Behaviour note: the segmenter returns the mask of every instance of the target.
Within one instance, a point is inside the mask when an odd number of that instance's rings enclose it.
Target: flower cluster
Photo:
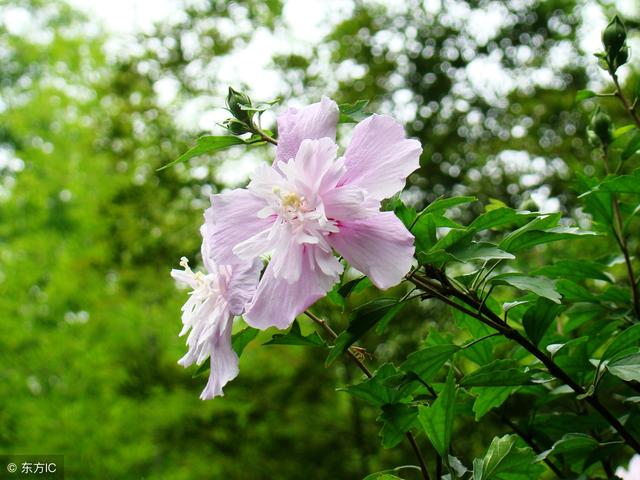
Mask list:
[[[211,375],[202,399],[222,395],[222,387],[238,374],[238,359],[231,347],[231,328],[234,315],[242,315],[250,326],[261,329],[272,327],[287,328],[297,316],[328,292],[339,279],[343,265],[334,252],[369,277],[374,285],[384,290],[399,283],[410,268],[413,260],[414,238],[394,213],[381,211],[381,201],[402,190],[408,175],[418,168],[422,149],[418,141],[407,139],[402,126],[389,116],[374,114],[355,126],[350,143],[341,157],[335,142],[339,113],[338,105],[327,97],[320,102],[301,109],[290,108],[277,118],[278,142],[275,161],[271,166],[263,165],[254,172],[248,187],[213,195],[201,232],[203,237],[202,255],[207,274],[193,273],[184,262],[185,271],[172,271],[173,276],[188,283],[193,290],[183,309],[184,334],[191,329],[188,339],[189,353],[179,362],[183,365],[199,364],[211,356]],[[270,259],[263,273],[260,268],[266,258]]]

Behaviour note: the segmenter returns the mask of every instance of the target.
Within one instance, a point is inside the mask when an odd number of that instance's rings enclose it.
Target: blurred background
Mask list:
[[[600,48],[600,32],[613,12],[620,12],[631,33],[631,62],[620,71],[626,88],[634,88],[640,50],[637,33],[640,11],[637,1],[512,0],[508,1],[216,0],[0,0],[0,453],[64,453],[68,479],[118,479],[358,479],[370,472],[414,461],[407,444],[388,451],[379,447],[375,410],[336,389],[360,378],[346,363],[325,370],[322,350],[260,345],[272,332],[264,333],[243,352],[240,377],[225,388],[225,398],[204,402],[197,398],[206,381],[176,365],[186,348],[178,334],[185,291],[177,290],[168,272],[184,254],[197,263],[203,209],[211,193],[243,184],[252,168],[274,154],[267,148],[231,150],[159,172],[155,169],[179,156],[198,135],[223,131],[215,124],[228,116],[222,108],[228,84],[247,91],[256,101],[282,98],[283,105],[303,105],[327,94],[341,103],[369,98],[371,111],[392,113],[425,145],[420,170],[412,176],[404,198],[419,207],[443,194],[475,194],[485,203],[497,198],[515,208],[533,199],[542,211],[563,210],[569,217],[577,212],[569,181],[572,171],[598,172],[583,130],[593,103],[575,104],[577,90],[606,88],[606,79],[592,54]],[[384,339],[373,334],[365,339],[376,364],[400,360],[434,328],[447,332],[450,315],[428,304],[407,309]],[[487,417],[482,427],[459,423],[454,440],[457,452],[477,456],[503,428]],[[345,320],[341,310],[327,301],[316,307],[339,327]],[[618,126],[627,123],[617,103],[608,109]],[[452,213],[464,219],[475,211],[458,209]],[[272,125],[276,116],[266,113],[264,126]]]

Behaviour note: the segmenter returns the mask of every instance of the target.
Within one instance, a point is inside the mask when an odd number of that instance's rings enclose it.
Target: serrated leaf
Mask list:
[[[496,386],[492,387],[474,387],[471,389],[471,393],[476,396],[472,409],[475,414],[475,422],[479,421],[484,415],[493,409],[502,405],[517,388],[510,386]]]
[[[225,149],[235,145],[239,145],[247,143],[243,139],[233,136],[202,136],[196,140],[196,145],[188,150],[173,161],[157,169],[158,171],[166,169],[179,163],[185,162],[197,156]]]
[[[526,311],[523,317],[523,326],[528,337],[537,347],[544,335],[555,319],[563,309],[563,306],[552,302],[544,298],[538,298],[535,304]]]
[[[395,447],[401,442],[407,431],[411,429],[415,423],[418,415],[418,409],[414,406],[401,403],[382,405],[382,413],[376,420],[383,423],[380,433],[382,446],[386,449]]]
[[[354,343],[387,315],[393,309],[397,313],[398,300],[391,298],[380,298],[363,305],[355,310],[351,315],[349,324],[346,330],[341,333],[336,339],[335,343],[328,356],[325,363],[328,367]]]
[[[455,404],[457,391],[452,370],[450,370],[444,389],[439,394],[437,399],[429,406],[423,406],[419,407],[418,417],[423,429],[431,442],[432,445],[441,457],[446,458],[448,454],[453,426]]]
[[[365,109],[369,102],[368,100],[358,100],[352,104],[343,104],[339,105],[340,116],[339,119],[339,123],[356,123],[370,115],[371,114],[362,111]]]
[[[295,319],[289,331],[285,334],[276,334],[268,341],[262,345],[295,345],[300,346],[323,347],[327,345],[320,337],[316,331],[306,336],[302,334],[298,321]]]
[[[430,382],[436,375],[442,366],[461,348],[456,345],[448,344],[430,346],[410,354],[405,361],[399,368],[406,372],[412,372],[416,374],[425,382]]]
[[[497,359],[488,364],[481,367],[469,374],[465,375],[459,383],[463,387],[486,386],[515,386],[531,384],[531,374],[524,371],[524,368],[518,365],[516,361],[512,359]]]
[[[494,276],[490,280],[492,284],[499,285],[509,285],[525,291],[531,292],[537,295],[548,299],[556,303],[560,303],[561,297],[556,288],[556,281],[543,277],[532,277],[516,273],[508,273]]]

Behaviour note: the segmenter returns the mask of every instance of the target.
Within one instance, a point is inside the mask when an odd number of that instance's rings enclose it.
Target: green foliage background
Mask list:
[[[225,389],[226,397],[207,403],[197,399],[204,382],[176,364],[186,348],[177,335],[185,292],[177,290],[167,274],[183,254],[195,260],[199,247],[198,227],[208,194],[223,188],[214,169],[223,156],[193,159],[188,166],[155,172],[185,150],[194,135],[178,128],[173,110],[159,103],[153,85],[165,76],[179,81],[179,100],[188,100],[222,92],[214,68],[203,81],[188,72],[194,58],[204,64],[242,49],[251,38],[251,28],[232,32],[219,27],[221,20],[242,18],[257,28],[281,28],[281,1],[207,1],[185,6],[183,18],[140,37],[131,55],[113,58],[103,52],[107,36],[86,28],[90,20],[60,1],[0,1],[0,13],[16,7],[26,10],[40,35],[17,35],[7,23],[0,22],[0,453],[64,453],[68,478],[229,479],[362,478],[366,473],[413,461],[407,445],[388,450],[379,448],[376,410],[337,389],[361,378],[351,366],[339,361],[326,370],[322,350],[260,345],[274,332],[263,333],[242,355],[240,377]],[[411,192],[418,207],[442,194],[473,194],[486,203],[494,197],[516,208],[541,186],[571,215],[577,204],[568,183],[572,170],[593,174],[599,169],[586,142],[584,109],[574,103],[575,93],[598,78],[590,53],[579,51],[565,64],[545,64],[559,45],[576,44],[576,32],[589,21],[581,13],[594,2],[552,1],[503,2],[512,20],[487,43],[475,45],[462,24],[450,20],[445,11],[432,15],[410,1],[400,12],[382,2],[354,2],[351,16],[339,22],[313,56],[281,55],[273,59],[273,68],[282,73],[281,95],[314,100],[324,92],[342,103],[368,97],[372,110],[394,111],[404,94],[417,109],[406,129],[425,146],[421,170],[411,177]],[[364,340],[377,365],[406,357],[434,326],[454,332],[452,315],[435,305],[411,305],[388,327],[392,334],[384,338],[373,334]],[[493,102],[455,73],[482,55],[494,55],[512,77],[549,67],[557,80],[546,86],[530,82]],[[455,451],[480,456],[495,435],[507,432],[497,419],[487,416],[481,426],[455,422]],[[529,261],[541,265],[558,258],[608,253],[606,241],[538,249]],[[522,181],[527,172],[496,160],[504,150],[528,152],[546,167],[533,184]],[[364,76],[337,80],[316,65],[320,57],[334,68],[347,62],[367,67]],[[325,300],[317,309],[341,325],[346,321],[339,308]],[[200,41],[195,52],[187,52],[180,41],[186,32],[196,33]],[[493,8],[494,1],[455,2],[472,10]],[[619,125],[626,123],[617,104],[611,103],[609,111]],[[384,35],[401,36],[401,48],[390,49]],[[516,49],[529,47],[533,58],[523,62]],[[357,305],[371,296],[365,291],[348,300]],[[459,208],[455,214],[465,220],[475,211]],[[633,85],[637,55],[627,85]],[[206,174],[194,174],[195,168],[205,166]]]

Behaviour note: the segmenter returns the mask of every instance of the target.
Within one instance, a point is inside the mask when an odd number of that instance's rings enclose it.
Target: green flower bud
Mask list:
[[[245,123],[234,118],[230,118],[222,122],[222,126],[228,130],[235,135],[242,135],[251,131]]]
[[[234,116],[236,118],[244,122],[250,122],[251,116],[251,112],[243,109],[242,110],[241,106],[251,106],[252,104],[250,99],[245,93],[236,91],[230,86],[227,98],[227,106],[229,110]]]
[[[618,16],[616,15],[610,22],[602,33],[602,43],[612,59],[620,51],[626,39],[626,30],[624,25]]]
[[[615,65],[614,65],[616,69],[623,65],[627,62],[629,55],[629,50],[627,46],[626,45],[622,47],[618,53],[615,58]]]
[[[591,129],[604,145],[609,145],[612,139],[612,134],[613,128],[612,124],[611,119],[607,114],[598,108],[597,107],[591,120]]]

